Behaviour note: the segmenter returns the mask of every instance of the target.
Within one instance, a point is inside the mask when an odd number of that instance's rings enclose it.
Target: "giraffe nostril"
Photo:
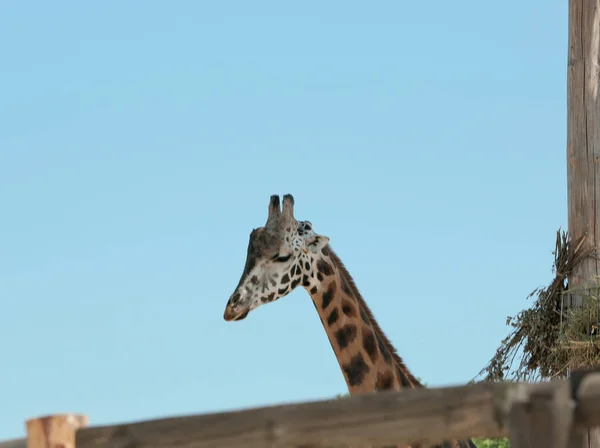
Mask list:
[[[230,300],[230,304],[234,305],[239,301],[240,297],[241,297],[239,293],[235,293],[231,298]]]

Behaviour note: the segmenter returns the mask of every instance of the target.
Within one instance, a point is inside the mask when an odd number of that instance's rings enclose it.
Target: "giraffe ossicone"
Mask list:
[[[311,297],[337,359],[349,391],[353,395],[383,390],[423,387],[407,367],[377,323],[349,273],[339,258],[329,246],[329,237],[316,233],[310,221],[297,221],[294,216],[294,198],[288,194],[283,196],[282,205],[278,195],[271,196],[265,226],[251,230],[245,266],[238,284],[226,305],[224,315],[225,321],[238,321],[247,317],[250,312],[260,306],[280,299],[299,286],[303,286]],[[452,441],[449,446],[475,446],[471,441],[462,442]]]
[[[251,231],[245,267],[237,288],[228,301],[224,315],[226,321],[242,320],[249,312],[263,304],[274,301],[288,294],[300,284],[306,287],[316,284],[316,268],[317,256],[329,241],[328,237],[316,234],[309,221],[296,221],[293,214],[294,200],[290,194],[283,197],[283,211],[280,210],[279,196],[274,195],[270,198],[268,219],[265,226]]]

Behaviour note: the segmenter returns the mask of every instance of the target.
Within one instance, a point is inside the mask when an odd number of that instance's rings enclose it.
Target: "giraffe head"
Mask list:
[[[309,221],[296,221],[293,214],[294,200],[291,195],[284,195],[282,210],[278,194],[270,197],[267,222],[264,226],[253,230],[250,236],[245,267],[237,287],[227,302],[224,314],[225,321],[241,320],[246,317],[250,311],[265,303],[270,303],[288,294],[300,284],[307,287],[314,281],[316,256],[329,242],[329,238],[315,233]]]

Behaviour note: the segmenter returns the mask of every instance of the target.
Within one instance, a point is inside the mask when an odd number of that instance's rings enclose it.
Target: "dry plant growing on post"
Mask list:
[[[573,243],[566,232],[558,230],[554,253],[554,279],[547,287],[535,289],[527,298],[536,297],[532,307],[507,318],[507,323],[512,329],[508,336],[503,339],[494,356],[479,374],[484,380],[493,381],[512,379],[518,381],[529,381],[543,378],[566,377],[569,369],[581,367],[579,360],[573,359],[574,351],[566,349],[575,336],[580,335],[585,318],[589,313],[587,308],[569,309],[569,318],[565,319],[567,310],[563,310],[563,297],[568,288],[567,279],[581,261],[592,254],[592,249],[582,244],[584,240],[582,236]]]

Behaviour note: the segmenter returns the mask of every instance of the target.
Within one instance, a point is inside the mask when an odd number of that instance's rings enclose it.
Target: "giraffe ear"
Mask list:
[[[329,237],[321,235],[315,235],[306,239],[306,242],[305,242],[307,249],[313,253],[317,253],[324,247],[329,243],[330,239]]]

